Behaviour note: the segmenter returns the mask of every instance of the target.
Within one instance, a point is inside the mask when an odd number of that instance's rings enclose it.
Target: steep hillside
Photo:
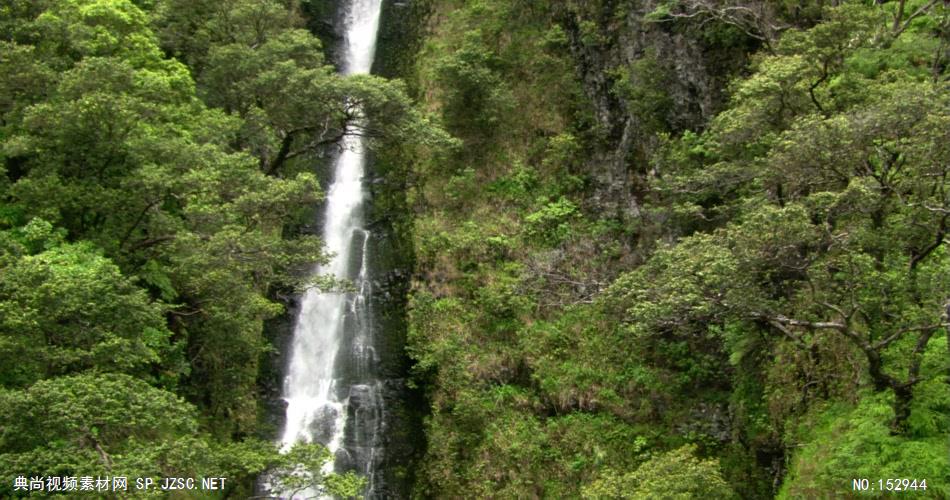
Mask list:
[[[945,250],[948,208],[948,12],[936,3],[841,4],[592,1],[592,2],[433,1],[428,38],[417,59],[412,88],[462,144],[447,156],[417,163],[412,173],[416,270],[410,302],[410,347],[417,383],[426,388],[431,412],[426,421],[428,449],[417,491],[420,495],[513,498],[723,496],[751,498],[851,495],[851,477],[927,479],[927,496],[948,494],[948,384],[945,304],[950,296],[950,261]]]

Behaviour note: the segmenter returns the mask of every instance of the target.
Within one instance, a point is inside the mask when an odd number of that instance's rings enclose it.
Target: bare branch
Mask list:
[[[700,27],[713,20],[735,27],[751,38],[764,42],[768,50],[772,53],[772,46],[782,31],[789,28],[788,24],[777,24],[777,18],[767,4],[761,2],[737,3],[727,3],[714,0],[684,0],[680,2],[685,12],[669,12],[669,19],[686,19],[701,18]]]
[[[777,321],[770,319],[766,319],[769,324],[781,332],[787,337],[803,349],[807,349],[808,347],[806,343],[802,340],[800,336],[796,335],[790,330],[781,323]]]
[[[916,268],[917,265],[943,244],[947,234],[947,221],[950,216],[949,212],[941,218],[939,227],[935,236],[935,239],[929,245],[919,252],[915,252],[911,259],[909,266],[912,271]]]
[[[909,27],[911,22],[917,17],[928,11],[937,4],[938,0],[931,0],[930,2],[922,6],[912,13],[894,33],[895,38],[899,36]],[[897,24],[900,19],[895,17],[895,28],[897,28]],[[901,13],[903,9],[903,0],[901,3]]]
[[[872,345],[871,348],[877,350],[886,347],[893,342],[909,332],[918,331],[926,332],[935,330],[946,325],[945,323],[939,323],[939,324],[920,326],[916,326],[904,328],[895,332],[886,338],[879,341]]]
[[[936,328],[923,331],[911,355],[911,361],[908,370],[908,379],[901,386],[910,388],[921,380],[919,376],[920,368],[923,358],[922,354],[927,345],[937,329]]]
[[[771,318],[773,320],[789,326],[794,326],[803,327],[811,329],[831,329],[838,330],[843,332],[848,331],[848,327],[844,324],[837,322],[815,322],[788,318],[782,315],[778,315]]]
[[[122,250],[134,232],[144,220],[149,211],[161,202],[164,198],[159,198],[152,201],[147,204],[140,213],[133,224],[129,228],[120,241],[118,248]]]

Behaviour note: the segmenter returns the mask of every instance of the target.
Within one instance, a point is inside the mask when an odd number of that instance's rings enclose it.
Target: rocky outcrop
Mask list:
[[[589,202],[592,208],[623,219],[639,217],[639,203],[645,177],[652,174],[648,160],[655,148],[655,135],[658,127],[672,133],[703,128],[722,106],[725,86],[745,65],[749,53],[755,49],[756,41],[730,32],[728,27],[698,24],[692,21],[653,19],[648,15],[656,8],[656,2],[650,1],[634,6],[632,2],[605,2],[584,3],[558,11],[556,20],[568,35],[569,47],[586,95],[592,106],[596,124],[594,149],[586,168],[594,183]],[[638,110],[655,103],[634,103],[618,84],[623,77],[627,86],[661,86],[668,101],[662,110],[661,123],[650,123]],[[640,73],[645,59],[650,59],[650,74]]]
[[[342,17],[345,13],[346,2],[341,2],[333,0],[312,0],[301,3],[302,13],[306,20],[307,28],[320,39],[323,45],[326,60],[334,64],[339,60],[338,51],[345,38],[342,29],[344,25]]]

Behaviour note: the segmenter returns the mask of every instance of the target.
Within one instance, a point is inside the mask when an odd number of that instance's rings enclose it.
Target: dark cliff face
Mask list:
[[[343,17],[347,3],[334,0],[310,0],[301,4],[301,10],[307,21],[307,28],[323,42],[325,59],[335,64],[339,61],[338,52],[344,39],[343,26]]]
[[[722,108],[726,84],[745,67],[749,54],[756,49],[754,41],[731,33],[721,26],[711,28],[684,21],[651,21],[649,15],[656,7],[657,1],[649,1],[635,6],[628,2],[592,2],[558,10],[556,20],[568,35],[570,53],[575,61],[579,79],[592,107],[597,129],[594,133],[594,149],[586,168],[594,183],[589,202],[592,208],[622,219],[638,217],[644,178],[657,173],[651,171],[648,160],[656,147],[656,132],[678,133],[687,130],[700,130]],[[660,87],[662,91],[651,95],[649,87]]]
[[[432,0],[394,0],[383,1],[376,54],[372,73],[388,78],[405,78],[412,69],[414,58],[425,38],[426,21],[432,10]]]

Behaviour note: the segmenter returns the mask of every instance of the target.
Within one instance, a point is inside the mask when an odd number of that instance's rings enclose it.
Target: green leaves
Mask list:
[[[5,479],[4,490],[12,485],[12,475],[22,474],[41,475],[127,475],[140,477],[183,474],[190,475],[198,474],[207,457],[175,453],[175,449],[186,450],[196,445],[190,436],[198,431],[195,409],[170,393],[150,386],[142,380],[125,375],[113,374],[94,375],[88,374],[43,380],[22,391],[0,391],[0,467]]]
[[[253,490],[244,487],[257,481],[266,470],[272,471],[274,480],[282,485],[303,484],[301,466],[306,467],[306,484],[319,486],[325,480],[328,492],[349,498],[358,495],[364,483],[352,474],[323,476],[319,469],[329,456],[325,448],[317,445],[301,445],[287,454],[280,454],[275,444],[252,439],[219,443],[200,431],[197,409],[170,392],[155,388],[138,378],[119,374],[84,374],[40,381],[23,391],[0,390],[0,492],[11,496],[14,476],[121,476],[159,480],[168,477],[227,477],[225,495],[249,496]],[[129,494],[135,498],[153,496],[158,492],[136,491],[130,486]]]
[[[26,255],[7,263],[0,278],[0,340],[0,357],[4,358],[1,380],[5,386],[24,386],[43,378],[88,370],[113,371],[142,374],[152,365],[161,362],[160,354],[167,350],[170,333],[165,326],[162,308],[150,301],[144,291],[134,286],[112,262],[98,254],[86,244],[56,246],[35,255]]]
[[[270,469],[268,477],[273,492],[292,497],[306,490],[322,491],[327,494],[347,499],[360,497],[366,485],[366,479],[362,478],[351,472],[343,474],[323,474],[322,469],[332,458],[330,452],[322,445],[298,443],[280,457]]]
[[[714,459],[702,460],[695,457],[696,446],[685,446],[678,449],[658,455],[645,463],[632,472],[621,474],[611,470],[606,470],[601,479],[583,489],[583,498],[600,499],[688,499],[708,497],[723,498],[734,498],[736,494],[720,474],[718,461]]]
[[[435,75],[446,94],[441,97],[443,118],[450,131],[468,141],[474,146],[501,130],[501,126],[514,106],[513,98],[507,85],[495,70],[498,64],[497,57],[481,43],[482,31],[474,30],[465,34],[460,46],[452,55],[446,56],[434,64]]]
[[[569,235],[571,219],[576,218],[578,209],[576,205],[563,196],[557,200],[546,204],[539,210],[525,215],[526,231],[529,238],[534,238],[552,246],[557,245]]]
[[[107,56],[119,57],[138,67],[144,67],[160,62],[161,56],[156,41],[149,28],[147,15],[129,0],[63,0],[50,3],[49,8],[32,21],[39,32],[38,45],[44,51],[56,56],[77,60],[84,57]]]
[[[887,421],[890,411],[890,402],[882,395],[864,395],[855,407],[837,405],[817,414],[797,431],[796,438],[801,440],[801,449],[790,466],[789,477],[779,494],[778,498],[794,498],[812,495],[825,488],[840,488],[840,482],[862,477],[887,479],[905,477],[922,479],[927,476],[927,495],[945,496],[948,465],[945,436],[934,434],[924,438],[910,439],[892,433]],[[871,496],[884,496],[884,492],[878,491]],[[943,390],[944,405],[947,390]]]

